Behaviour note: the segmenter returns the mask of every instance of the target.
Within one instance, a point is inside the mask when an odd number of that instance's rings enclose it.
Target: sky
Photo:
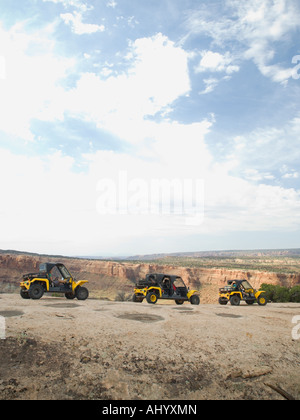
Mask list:
[[[297,248],[300,244],[300,8],[298,0],[37,0],[0,0],[0,248],[42,253],[76,256],[125,256],[143,254],[213,250]]]

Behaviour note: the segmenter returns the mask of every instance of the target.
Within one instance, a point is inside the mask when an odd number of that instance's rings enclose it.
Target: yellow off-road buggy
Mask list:
[[[231,305],[238,306],[241,301],[245,301],[249,305],[253,305],[256,301],[259,305],[264,306],[268,303],[264,291],[257,291],[251,286],[247,280],[230,280],[227,282],[227,286],[219,289],[219,302],[221,305],[225,305],[230,301]]]
[[[139,280],[134,289],[133,302],[142,302],[145,298],[149,304],[155,304],[158,299],[162,299],[175,300],[176,305],[180,305],[187,301],[195,305],[199,305],[200,301],[198,290],[189,290],[184,283],[181,277],[174,275],[170,275],[155,273],[151,274],[148,274],[144,280]]]
[[[20,284],[20,294],[23,299],[40,299],[45,292],[56,293],[63,293],[67,299],[74,299],[75,297],[79,300],[86,300],[89,294],[88,289],[81,286],[89,281],[84,280],[76,281],[72,276],[64,265],[60,263],[44,263],[39,265],[39,273],[31,273],[23,275],[23,280]]]

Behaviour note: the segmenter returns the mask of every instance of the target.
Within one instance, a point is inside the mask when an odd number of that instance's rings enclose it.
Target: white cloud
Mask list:
[[[228,12],[218,16],[213,15],[207,10],[203,10],[195,12],[191,12],[186,22],[189,31],[189,35],[193,34],[206,33],[213,39],[213,44],[223,47],[225,42],[234,42],[235,55],[241,60],[253,60],[263,75],[270,78],[275,82],[286,84],[289,79],[293,76],[294,70],[289,67],[285,68],[279,63],[271,63],[275,58],[277,44],[287,42],[290,36],[300,25],[300,10],[296,0],[250,0],[246,2],[242,2],[239,0],[226,0],[225,5],[225,11]],[[217,68],[222,62],[221,57],[209,55],[207,61],[208,67]]]
[[[84,23],[82,21],[83,17],[81,12],[74,11],[73,13],[69,13],[61,14],[60,16],[64,22],[66,24],[71,26],[72,30],[74,33],[79,35],[86,34],[92,34],[98,32],[104,32],[106,27],[102,24],[100,25],[96,24]]]
[[[63,5],[64,9],[71,11],[65,13],[61,13],[60,16],[63,21],[66,25],[70,25],[73,32],[78,35],[91,34],[105,31],[105,26],[102,24],[88,23],[84,23],[83,20],[86,13],[94,9],[94,6],[89,4],[81,0],[42,0],[45,2],[50,2]]]
[[[245,169],[244,174],[245,178],[252,181],[256,181],[273,180],[275,179],[275,176],[269,173],[265,172],[259,172],[258,170],[251,168],[249,169]]]
[[[178,97],[189,94],[190,88],[190,82],[188,68],[188,54],[162,34],[157,34],[156,36],[138,39],[130,45],[130,57],[131,65],[126,73],[124,72],[117,75],[111,75],[107,72],[104,79],[93,73],[84,73],[78,81],[76,87],[64,95],[57,104],[52,104],[52,109],[58,111],[61,107],[66,111],[81,118],[95,122],[99,127],[107,130],[121,138],[132,143],[139,143],[148,133],[149,123],[145,120],[145,116],[152,116],[159,112],[165,112]]]
[[[117,5],[117,3],[113,0],[109,0],[107,3],[107,7],[115,8]]]
[[[277,127],[276,126],[258,128],[242,136],[238,136],[233,139],[230,155],[226,157],[232,161],[232,170],[234,174],[255,182],[259,182],[272,181],[280,185],[283,183],[282,180],[290,180],[298,178],[300,155],[300,151],[298,146],[300,133],[300,119],[296,117]]]
[[[226,72],[228,75],[239,71],[239,66],[232,64],[233,60],[229,52],[222,54],[216,52],[210,51],[205,51],[200,52],[202,57],[199,64],[195,69],[196,74],[197,73],[210,71],[213,72]]]
[[[90,216],[94,209],[93,195],[91,194],[92,188],[84,175],[72,173],[73,158],[63,157],[58,153],[44,157],[29,157],[21,155],[15,155],[1,148],[0,155],[0,172],[2,180],[6,176],[7,182],[2,182],[0,187],[1,195],[1,212],[0,225],[2,246],[11,244],[15,249],[20,249],[24,243],[24,248],[34,249],[34,246],[42,250],[54,252],[56,246],[62,251],[67,252],[68,247],[75,247],[79,237],[85,242],[86,236],[83,231],[87,228],[92,229],[93,220],[89,224]],[[75,198],[80,196],[80,200]]]
[[[284,180],[285,179],[289,179],[291,178],[298,179],[299,177],[299,173],[297,172],[293,172],[291,173],[287,173],[283,175]]]
[[[202,94],[200,95],[211,93],[216,87],[219,84],[219,80],[214,78],[210,78],[208,79],[204,79],[203,81],[205,85],[206,86],[204,90],[200,91],[199,94]]]
[[[50,121],[64,118],[65,113],[81,119],[94,122],[100,127],[131,143],[143,143],[149,124],[145,117],[160,112],[165,115],[171,110],[172,103],[178,98],[189,93],[190,85],[188,66],[188,54],[162,34],[147,38],[138,39],[129,46],[131,57],[126,59],[131,63],[127,72],[114,75],[105,67],[98,76],[94,73],[82,73],[75,88],[67,90],[63,88],[63,79],[76,65],[76,60],[59,57],[54,53],[54,43],[52,39],[54,26],[45,28],[30,35],[21,24],[6,31],[0,28],[1,37],[4,41],[0,54],[5,58],[6,68],[6,79],[0,82],[0,109],[3,117],[0,122],[0,129],[27,140],[34,140],[30,128],[31,120],[35,118]],[[38,44],[37,52],[34,54],[36,44]],[[26,53],[30,48],[31,54]]]
[[[30,130],[30,121],[34,118],[39,118],[51,101],[60,96],[61,91],[59,87],[59,82],[74,65],[74,60],[56,56],[53,50],[54,46],[51,37],[55,26],[50,25],[32,34],[26,32],[22,24],[19,24],[6,31],[0,25],[0,38],[3,40],[0,51],[5,60],[5,79],[0,81],[0,111],[1,115],[0,124],[0,129],[10,134],[29,140],[34,139]]]
[[[63,5],[65,9],[71,8],[73,9],[74,8],[78,10],[81,10],[82,12],[93,9],[93,6],[87,5],[84,1],[80,0],[43,0],[43,2],[50,2]]]
[[[6,60],[4,56],[0,56],[0,80],[4,80],[6,77]]]
[[[33,118],[48,120],[63,119],[65,114],[77,119],[94,122],[100,128],[134,145],[130,152],[99,151],[82,156],[88,169],[81,173],[74,173],[74,159],[56,152],[40,158],[15,155],[2,148],[0,155],[1,192],[0,247],[19,248],[25,242],[32,250],[40,244],[39,251],[72,254],[114,252],[117,242],[127,252],[126,240],[139,238],[144,235],[165,237],[216,232],[247,230],[289,229],[300,228],[300,191],[264,184],[275,179],[271,166],[282,167],[281,179],[297,178],[299,172],[293,165],[298,146],[300,119],[296,118],[286,127],[261,129],[235,139],[231,157],[217,164],[206,144],[205,137],[214,124],[213,118],[186,124],[169,120],[168,115],[177,99],[189,95],[191,88],[188,65],[189,53],[162,34],[138,39],[130,43],[127,53],[127,70],[116,74],[107,62],[98,73],[81,73],[75,87],[65,90],[61,81],[76,63],[72,60],[59,57],[54,54],[53,31],[49,28],[30,35],[19,25],[8,31],[0,30],[3,41],[0,52],[6,63],[6,80],[0,80],[0,129],[28,140],[33,139],[29,124]],[[153,215],[128,217],[121,215],[103,217],[97,213],[98,181],[106,177],[116,180],[121,170],[127,171],[129,179],[139,179],[149,183],[153,177],[172,179],[203,179],[205,183],[205,220],[201,226],[187,226],[182,217]],[[204,50],[197,71],[208,71],[219,77],[206,78],[204,93],[212,91],[220,81],[230,77],[238,68],[234,54]],[[76,33],[92,33],[96,28],[82,22],[84,9],[63,15]],[[254,52],[255,41],[245,43],[249,59],[261,56],[268,45],[259,44]],[[264,15],[264,8],[245,15],[245,25],[252,25]],[[41,203],[46,198],[42,213],[39,208],[27,204],[34,202]],[[280,26],[273,28],[272,37],[278,37],[283,30]],[[274,56],[271,51],[266,61],[260,64],[269,67]],[[160,123],[150,118],[158,114],[165,116]],[[266,74],[269,78],[279,74],[276,68],[273,73]],[[270,164],[266,166],[266,154],[270,159]],[[264,161],[259,161],[260,150]],[[66,7],[67,1],[59,1]],[[90,60],[86,52],[85,60]]]
[[[293,168],[285,164],[283,164],[280,168],[280,172],[283,179],[298,179],[299,177],[299,172]]]
[[[299,229],[300,223],[300,193],[293,189],[286,189],[282,187],[265,184],[259,175],[259,178],[246,180],[229,174],[230,166],[226,164],[216,164],[207,178],[205,185],[205,206],[207,210],[206,217],[206,221],[202,228],[205,233],[249,231],[294,230]]]
[[[158,110],[172,102],[180,96],[187,94],[190,90],[190,84],[187,61],[188,57],[186,52],[160,33],[153,37],[137,39],[133,44],[132,48],[135,58],[134,65],[130,72],[133,78],[133,86],[134,90],[142,89],[144,95],[152,101],[154,106]],[[158,112],[154,108],[152,112]]]
[[[146,160],[135,155],[106,151],[101,151],[83,156],[87,163],[87,171],[79,173],[73,172],[74,159],[57,153],[51,154],[42,158],[15,155],[5,150],[0,150],[0,177],[5,180],[0,186],[1,202],[1,216],[0,221],[1,239],[0,248],[19,248],[24,245],[26,249],[49,253],[86,254],[122,252],[127,253],[126,241],[137,241],[141,238],[156,236],[167,238],[175,236],[180,244],[180,237],[191,234],[222,234],[226,232],[243,231],[293,230],[300,227],[300,193],[292,189],[262,184],[230,175],[231,163],[227,162],[220,164],[215,163],[205,144],[205,135],[209,129],[210,123],[206,121],[201,124],[164,123],[161,127],[157,125],[152,128],[156,131],[156,138],[152,150],[152,159]],[[188,226],[184,215],[139,214],[135,215],[131,206],[135,204],[133,198],[134,190],[117,190],[123,187],[117,182],[121,171],[125,171],[129,180],[141,181],[147,188],[153,179],[182,180],[189,178],[204,180],[205,193],[204,198],[205,210],[204,221],[201,225]],[[96,210],[100,192],[97,188],[100,179],[109,179],[115,182],[120,208],[125,208],[129,199],[129,214],[114,214],[102,215]],[[257,181],[262,181],[259,173],[248,171],[249,178],[258,176]],[[152,196],[152,200],[158,200],[157,196]]]
[[[250,47],[245,51],[244,56],[245,59],[252,59],[262,74],[276,82],[286,85],[289,79],[293,77],[295,73],[294,67],[284,68],[278,64],[269,64],[273,59],[275,54],[274,50],[270,48],[269,44],[264,40],[258,39],[257,41],[252,43]]]

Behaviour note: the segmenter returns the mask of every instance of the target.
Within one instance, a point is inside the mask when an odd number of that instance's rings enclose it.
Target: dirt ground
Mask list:
[[[24,300],[17,294],[0,294],[0,316],[4,317],[6,338],[0,340],[0,399],[92,399],[135,400],[140,399],[165,400],[242,399],[284,399],[278,391],[283,390],[296,399],[300,399],[300,339],[292,338],[293,317],[300,314],[300,304],[269,304],[265,307],[241,305],[237,307],[214,304],[201,304],[197,307],[187,303],[181,306],[159,302],[155,306],[146,303],[113,302],[90,299],[86,301],[69,301],[64,298],[45,296],[39,301]]]

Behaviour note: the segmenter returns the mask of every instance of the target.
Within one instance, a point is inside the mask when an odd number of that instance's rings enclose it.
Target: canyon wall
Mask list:
[[[70,258],[52,258],[52,260],[64,263],[69,270],[76,278],[89,280],[91,289],[97,289],[106,288],[119,289],[129,292],[134,284],[139,278],[143,278],[148,272],[162,272],[181,276],[185,282],[189,287],[198,289],[203,286],[210,285],[217,287],[224,285],[228,279],[248,279],[254,288],[259,288],[262,283],[266,283],[282,285],[290,287],[300,283],[300,274],[286,274],[257,271],[244,271],[223,269],[205,268],[196,268],[178,267],[167,265],[160,265],[156,264],[106,261]],[[35,256],[20,254],[0,254],[0,283],[18,284],[22,277],[25,273],[38,271],[39,263],[49,261],[49,257]]]

